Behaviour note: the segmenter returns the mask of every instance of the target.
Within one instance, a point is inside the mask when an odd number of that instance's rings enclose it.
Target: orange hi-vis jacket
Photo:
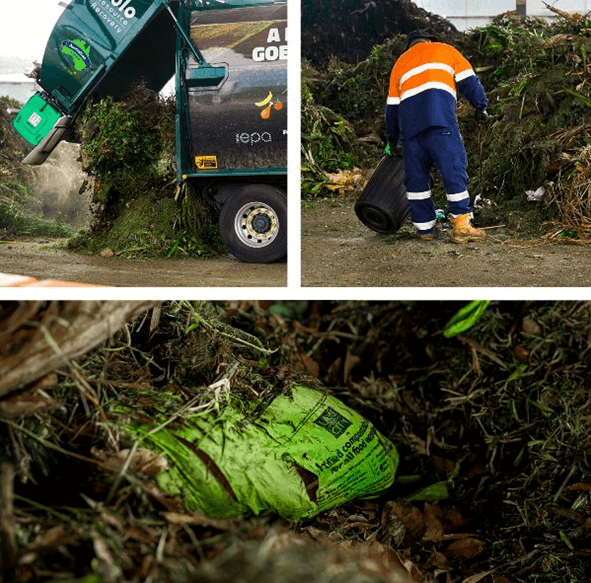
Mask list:
[[[483,87],[467,59],[455,48],[447,44],[436,42],[420,42],[404,52],[394,65],[391,75],[389,93],[387,101],[386,122],[389,143],[395,147],[400,133],[408,140],[429,127],[450,127],[457,124],[456,108],[457,90],[467,98],[476,110],[485,110],[488,103]]]

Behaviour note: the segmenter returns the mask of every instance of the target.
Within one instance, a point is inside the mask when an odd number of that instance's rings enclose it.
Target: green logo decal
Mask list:
[[[90,52],[90,48],[84,40],[78,39],[74,40],[67,40],[62,42],[62,53],[69,56],[73,59],[74,66],[77,71],[82,71],[91,66],[91,62],[89,56]]]

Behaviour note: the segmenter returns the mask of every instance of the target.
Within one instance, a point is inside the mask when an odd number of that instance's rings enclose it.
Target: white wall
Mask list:
[[[0,77],[0,96],[7,96],[24,104],[28,99],[34,95],[38,88],[36,84],[33,80],[29,79],[25,81],[19,81],[15,79],[16,75],[8,75]]]
[[[468,28],[474,28],[488,24],[492,17],[510,10],[515,10],[515,0],[420,0],[417,4],[428,11],[445,16],[460,30],[464,30]],[[591,11],[591,0],[546,0],[547,3],[567,12],[577,12],[584,14]],[[553,13],[546,8],[542,0],[526,0],[526,13],[530,16],[536,16],[553,17]]]

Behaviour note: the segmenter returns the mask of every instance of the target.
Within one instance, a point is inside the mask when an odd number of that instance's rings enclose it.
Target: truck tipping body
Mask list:
[[[149,88],[160,91],[175,72],[175,26],[163,0],[73,0],[64,11],[54,27],[47,44],[37,82],[43,90],[28,101],[14,121],[15,130],[35,148],[24,161],[33,164],[41,164],[66,134],[86,101],[91,97],[120,96],[129,91],[138,81],[143,80]],[[177,2],[171,2],[172,9],[179,7]]]
[[[192,78],[199,78],[201,69],[191,60],[187,65],[185,77],[188,87],[186,110],[190,121],[190,134],[188,142],[192,155],[183,157],[184,162],[192,162],[184,167],[184,174],[202,176],[212,172],[243,173],[280,173],[287,165],[287,46],[286,42],[287,20],[287,3],[262,3],[230,10],[222,8],[193,13],[191,39],[211,66],[224,66],[227,70],[227,76],[223,83],[212,87],[191,87]],[[183,91],[178,88],[177,96]]]

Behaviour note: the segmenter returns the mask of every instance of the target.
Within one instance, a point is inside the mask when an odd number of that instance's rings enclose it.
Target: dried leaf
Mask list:
[[[486,543],[478,539],[467,537],[453,542],[448,546],[446,551],[448,556],[469,559],[473,558],[481,552],[486,547]]]
[[[530,351],[523,346],[521,345],[515,345],[514,348],[514,354],[517,359],[523,361],[529,361],[531,355]]]
[[[412,505],[405,505],[392,501],[386,503],[382,517],[382,524],[384,524],[384,520],[388,521],[388,516],[390,513],[396,516],[404,526],[408,534],[415,540],[420,540],[425,531],[426,527],[422,514],[419,509]]]
[[[134,454],[129,467],[135,471],[150,478],[153,478],[162,472],[168,470],[168,462],[165,456],[161,454],[145,448],[138,448]],[[126,462],[130,451],[129,449],[125,449],[113,454],[105,452],[96,448],[91,448],[92,455],[101,461],[101,467],[105,470],[119,472]]]
[[[348,346],[344,364],[343,378],[343,382],[345,385],[349,385],[350,374],[352,370],[359,362],[361,360],[360,357],[353,355],[350,350]]]
[[[422,538],[422,542],[440,542],[443,537],[444,531],[442,523],[440,519],[442,513],[440,507],[430,504],[425,504],[424,517],[426,528],[425,532]]]
[[[427,567],[435,567],[442,570],[447,571],[451,568],[451,564],[447,557],[442,553],[436,550],[434,550],[431,556],[427,562]]]
[[[298,353],[297,357],[303,364],[309,374],[315,378],[319,378],[320,374],[320,366],[316,360],[310,356],[306,354],[302,353]]]
[[[523,318],[522,327],[522,332],[538,336],[542,336],[542,329],[540,325],[531,318],[527,316]]]

